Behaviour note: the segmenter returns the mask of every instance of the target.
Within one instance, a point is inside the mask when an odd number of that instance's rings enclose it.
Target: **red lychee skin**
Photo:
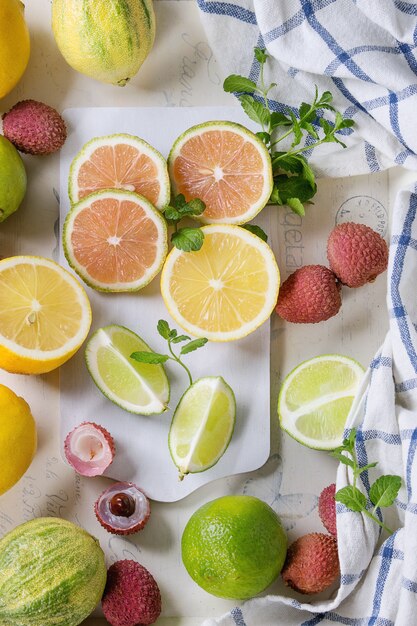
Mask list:
[[[14,105],[10,111],[3,115],[3,134],[21,152],[33,155],[46,155],[55,152],[61,148],[67,138],[67,130],[64,120],[55,109],[41,102],[33,100],[25,100]]]
[[[94,509],[95,515],[98,521],[105,530],[110,533],[116,535],[121,535],[125,536],[134,534],[142,530],[146,525],[150,517],[151,512],[150,505],[149,501],[147,502],[148,506],[146,515],[143,519],[133,526],[129,528],[125,529],[118,529],[112,526],[103,519],[100,515],[98,507],[100,499],[102,494],[101,494],[94,504]],[[140,491],[142,491],[137,486],[132,483],[128,483]]]
[[[335,537],[337,536],[336,517],[336,504],[335,497],[336,486],[334,483],[323,489],[319,497],[318,508],[319,515],[322,522],[328,532]]]
[[[299,538],[289,547],[285,563],[282,572],[282,576],[286,585],[301,593],[308,594],[320,593],[333,584],[340,574],[340,570],[336,539],[330,535],[319,533],[310,533]]]
[[[384,239],[376,232],[368,226],[351,222],[346,222],[335,227],[329,235],[327,247],[327,255],[331,268],[342,284],[352,287],[359,287],[375,280],[377,276],[386,270],[388,265],[388,247]]]
[[[115,447],[114,440],[111,434],[102,426],[93,422],[85,421],[87,422],[83,422],[73,429],[66,437],[64,443],[64,452],[68,462],[75,470],[78,474],[90,477],[101,475],[109,466],[113,461],[116,452]],[[111,462],[99,472],[95,472],[81,473],[80,468],[75,465],[71,460],[70,453],[71,455],[71,437],[75,431],[85,425],[89,425],[93,427],[102,433],[109,447],[112,458]]]
[[[161,597],[159,588],[153,577],[147,569],[133,560],[123,560],[115,562],[109,569],[106,586],[102,600],[102,607],[105,618],[112,626],[140,626],[153,624],[158,618],[161,612]]]
[[[275,311],[285,320],[294,323],[317,323],[328,319],[337,314],[341,306],[340,286],[333,272],[324,266],[320,265],[307,265],[297,270],[287,278],[281,286]]]

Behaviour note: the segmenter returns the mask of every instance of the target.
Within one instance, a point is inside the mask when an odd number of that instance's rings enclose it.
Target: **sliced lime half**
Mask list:
[[[236,413],[236,405],[234,393],[222,377],[206,377],[198,380],[192,385],[188,389],[182,397],[174,413],[169,434],[169,447],[174,463],[178,467],[181,481],[186,474],[205,471],[214,465],[221,457],[227,448],[233,433]]]
[[[132,413],[146,415],[163,413],[166,409],[170,393],[169,382],[163,366],[136,362],[129,356],[136,351],[145,351],[152,352],[151,348],[137,335],[125,327],[117,325],[109,325],[96,331],[87,344],[85,355],[87,367],[93,380],[102,393],[110,400],[122,408]]]
[[[286,377],[280,391],[278,402],[278,413],[281,426],[288,434],[307,447],[323,450],[333,450],[342,444],[345,425],[354,398],[364,374],[364,370],[360,364],[351,358],[340,355],[334,354],[319,356],[304,362],[299,365]]]

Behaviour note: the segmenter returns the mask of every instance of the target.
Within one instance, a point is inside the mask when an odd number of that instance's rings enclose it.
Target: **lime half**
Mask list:
[[[122,408],[132,413],[146,415],[163,413],[166,409],[170,393],[169,382],[163,366],[136,362],[129,356],[136,351],[145,351],[152,352],[151,348],[137,335],[128,329],[118,325],[109,325],[96,331],[87,344],[85,355],[88,370],[98,388],[107,398]]]
[[[195,473],[204,471],[213,466],[221,458],[228,446],[234,429],[236,410],[235,398],[232,390],[222,377],[206,377],[198,380],[190,386],[181,399],[174,414],[169,434],[169,446],[172,458],[179,470],[181,481],[187,473]]]
[[[351,358],[335,354],[319,356],[302,363],[293,370],[286,378],[281,388],[278,401],[278,413],[281,426],[288,434],[307,447],[323,450],[331,450],[341,445],[343,441],[343,433],[348,415],[357,390],[364,374],[364,370],[360,364]]]

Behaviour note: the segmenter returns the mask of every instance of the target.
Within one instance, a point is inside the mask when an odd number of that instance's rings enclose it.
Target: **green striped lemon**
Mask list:
[[[136,74],[152,48],[155,36],[155,17],[151,0],[72,0],[52,0],[52,27],[57,45],[68,64],[74,69],[95,79],[107,83],[123,86]]]
[[[0,626],[78,626],[91,614],[103,595],[107,575],[104,554],[97,540],[82,529],[68,521],[56,518],[39,518],[20,525],[0,540]]]

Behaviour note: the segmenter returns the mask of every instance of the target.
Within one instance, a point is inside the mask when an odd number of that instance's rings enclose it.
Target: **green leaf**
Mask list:
[[[223,87],[224,91],[232,93],[235,92],[245,92],[252,93],[257,90],[257,85],[251,80],[243,76],[234,74],[227,77],[223,83]]]
[[[172,343],[176,344],[177,343],[184,342],[182,341],[190,340],[190,337],[184,335],[180,335],[172,339]]]
[[[302,156],[294,155],[283,152],[277,152],[272,155],[271,163],[272,162],[273,171],[275,172],[277,168],[294,173],[301,173],[303,170]]]
[[[391,475],[384,475],[377,479],[372,485],[369,492],[370,501],[375,505],[376,508],[391,506],[395,500],[401,487],[402,481],[401,476]]]
[[[254,234],[264,241],[267,242],[268,238],[267,234],[264,232],[262,228],[257,225],[251,224],[247,224],[243,226],[243,228]]]
[[[187,252],[200,250],[203,244],[204,238],[204,234],[200,228],[185,227],[180,229],[176,232],[172,234],[171,239],[172,244],[177,248],[183,251]]]
[[[343,504],[352,511],[357,512],[363,511],[366,507],[366,498],[364,494],[357,488],[352,486],[348,486],[339,490],[335,495],[335,500]]]
[[[316,114],[314,108],[310,105],[304,102],[300,106],[299,110],[299,114],[300,120],[305,117],[306,121],[311,121],[312,118],[313,120]]]
[[[301,216],[305,216],[305,211],[304,207],[302,203],[298,198],[294,197],[295,198],[288,198],[286,204],[297,214]]]
[[[180,209],[186,204],[186,200],[184,195],[182,194],[178,194],[173,200],[173,204],[176,209]]]
[[[267,144],[269,143],[271,139],[271,135],[269,133],[261,131],[260,131],[255,134],[263,141],[263,143]]]
[[[175,222],[180,220],[181,216],[179,212],[174,208],[170,206],[165,209],[164,214],[164,215],[167,220]]]
[[[314,193],[316,193],[317,187],[315,180],[315,175],[312,169],[304,157],[300,155],[299,157],[301,161],[303,169],[303,176],[305,180],[309,183]]]
[[[378,462],[372,462],[374,463],[370,463],[362,467],[358,468],[357,474],[359,475],[364,472],[368,470],[377,466],[378,464]]]
[[[184,205],[178,210],[181,215],[189,214],[187,215],[201,215],[204,211],[206,207],[205,203],[199,198],[194,198]]]
[[[323,104],[330,104],[333,100],[332,92],[326,91],[319,97],[321,98],[317,101],[317,105],[321,107],[322,107]]]
[[[139,351],[131,354],[129,357],[138,362],[150,364],[161,364],[166,362],[170,357],[166,355],[150,352],[145,352]]]
[[[272,111],[270,121],[271,119],[271,127],[272,129],[276,128],[280,126],[290,126],[292,123],[291,119],[283,113],[279,112],[273,112]]]
[[[245,96],[238,97],[245,112],[249,118],[263,126],[267,126],[269,124],[270,114],[269,110],[260,102],[256,101],[253,97],[248,95],[243,95]]]
[[[345,455],[341,452],[333,451],[331,454],[332,457],[338,460],[342,463],[354,469],[355,465],[355,464],[353,460]]]
[[[326,136],[332,133],[333,132],[333,128],[331,124],[325,119],[324,118],[320,118],[319,123],[323,130]]]
[[[274,176],[274,181],[275,185],[279,191],[279,195],[283,204],[288,204],[288,200],[294,198],[298,198],[301,203],[305,203],[313,197],[316,192],[316,185],[312,189],[310,182],[301,176],[288,176],[286,174]]]
[[[157,328],[158,333],[165,339],[168,340],[170,332],[170,328],[168,322],[162,319],[158,321]]]
[[[255,47],[254,50],[255,58],[256,58],[258,62],[262,64],[266,62],[266,61],[269,56],[266,52],[265,49],[262,49],[258,47]]]
[[[274,184],[268,204],[272,204],[280,206],[284,204],[281,199],[277,186]]]
[[[169,334],[169,338],[171,341],[175,338],[177,337],[177,330],[175,329],[171,329],[173,330],[170,330]]]
[[[291,118],[293,125],[292,132],[293,130],[294,138],[293,143],[291,144],[293,148],[297,145],[299,145],[303,137],[301,128],[299,122],[297,118],[292,111],[288,111]]]
[[[317,139],[320,137],[319,136],[313,125],[309,122],[305,121],[300,124],[301,128],[302,128],[308,132],[313,138]]]
[[[200,338],[192,341],[187,344],[181,348],[180,354],[183,355],[187,354],[196,350],[202,347],[208,342],[208,338]]]

